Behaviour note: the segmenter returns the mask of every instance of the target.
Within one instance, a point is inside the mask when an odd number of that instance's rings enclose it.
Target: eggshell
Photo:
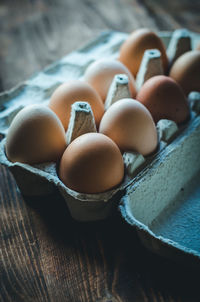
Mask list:
[[[6,142],[6,153],[9,160],[13,162],[19,162],[24,163],[33,164],[51,161],[58,161],[62,155],[67,145],[66,142],[65,132],[63,127],[60,121],[56,115],[47,107],[40,105],[32,105],[26,107],[19,112],[15,117],[12,122],[8,131]]]
[[[109,138],[102,134],[96,133],[87,133],[75,139],[68,147],[65,151],[60,162],[59,173],[60,178],[66,186],[76,191],[83,193],[98,193],[106,191],[118,185],[123,180],[124,172],[124,168],[123,159],[119,149],[115,143]]]
[[[157,136],[156,128],[150,113],[142,104],[135,100],[130,98],[122,99],[113,104],[109,108],[105,113],[102,119],[100,124],[99,131],[104,134],[111,138],[118,146],[122,151],[135,151],[145,156],[151,153],[156,149],[158,141]]]
[[[170,71],[170,77],[171,77],[178,82],[181,86],[186,95],[187,95],[192,91],[200,91],[200,51],[196,50],[192,50],[194,51],[189,51],[184,54],[177,59],[173,65]]]
[[[67,130],[69,122],[71,111],[71,105],[75,102],[79,101],[88,102],[92,109],[97,127],[98,127],[99,123],[104,112],[104,107],[101,99],[97,92],[87,83],[79,80],[74,80],[63,84],[56,89],[53,94],[51,98],[49,103],[49,107],[55,112],[60,119],[66,131]]]
[[[187,120],[190,114],[189,107],[187,100],[180,86],[171,78],[166,76],[161,75],[153,77],[146,81],[137,95],[136,99],[142,103],[151,113],[155,122],[157,122],[161,119],[168,119],[173,121],[177,123],[181,123]]]
[[[101,59],[96,61],[89,65],[89,66],[86,70],[84,77],[85,81],[92,85],[94,89],[98,92],[104,103],[106,98],[108,91],[113,79],[116,74],[125,74],[128,76],[129,80],[129,86],[131,94],[133,98],[136,94],[135,82],[133,77],[127,67],[125,66],[120,62],[116,60],[110,59]]]
[[[164,70],[166,73],[168,66],[168,60],[163,42],[162,41],[157,34],[148,29],[144,28],[143,29],[139,29],[134,31],[122,45],[120,49],[120,51],[119,60],[131,71],[135,78],[138,72],[142,59],[145,50],[150,49],[157,49],[161,52],[161,56]]]

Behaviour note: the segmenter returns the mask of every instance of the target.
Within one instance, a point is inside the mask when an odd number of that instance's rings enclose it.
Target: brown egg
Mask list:
[[[131,71],[135,78],[136,76],[138,71],[143,57],[144,51],[148,49],[157,49],[161,52],[164,71],[167,71],[168,65],[168,60],[163,42],[162,41],[158,36],[157,34],[148,29],[144,28],[143,29],[139,29],[134,31],[122,45],[120,51],[119,60]]]
[[[33,106],[28,106],[23,109],[16,115],[11,124],[7,134],[6,143],[6,153],[9,160],[13,162],[20,162],[24,163],[33,164],[51,161],[58,161],[62,155],[66,147],[67,147],[65,133],[64,129],[60,121],[54,112],[53,112],[47,107],[40,105],[31,105]]]
[[[100,97],[97,93],[88,83],[78,80],[74,80],[63,84],[56,89],[53,94],[50,101],[49,106],[57,115],[60,119],[66,131],[67,130],[71,112],[71,105],[75,102],[79,101],[88,102],[92,109],[97,127],[98,127],[100,121],[103,115],[104,111],[104,106]]]
[[[105,113],[102,119],[100,124],[99,131],[104,134],[111,138],[118,146],[122,151],[135,151],[145,156],[151,153],[156,149],[158,141],[156,128],[150,113],[142,104],[135,100],[130,98],[122,99],[113,104],[109,108]]]
[[[179,83],[186,95],[187,95],[192,91],[200,91],[200,51],[196,50],[192,50],[194,51],[189,51],[185,53],[176,60],[173,65],[170,71],[170,77],[171,77]]]
[[[187,120],[190,114],[189,107],[187,100],[181,88],[174,80],[166,76],[160,75],[151,78],[145,82],[141,89],[137,95],[136,99],[142,103],[149,110],[152,115],[154,120],[156,123],[161,119],[168,119],[173,121],[177,123],[181,123]]]
[[[76,191],[84,193],[98,193],[106,191],[120,184],[123,179],[124,173],[124,168],[123,159],[119,149],[115,143],[109,138],[102,134],[96,133],[87,133],[75,139],[68,147],[65,151],[60,162],[59,173],[60,178],[66,186]]]
[[[108,91],[113,79],[116,74],[126,74],[129,78],[129,86],[132,98],[136,95],[136,91],[134,79],[127,67],[125,66],[120,62],[116,60],[112,59],[101,59],[92,63],[87,69],[84,76],[85,81],[92,85],[94,89],[98,92],[104,103],[106,98]]]

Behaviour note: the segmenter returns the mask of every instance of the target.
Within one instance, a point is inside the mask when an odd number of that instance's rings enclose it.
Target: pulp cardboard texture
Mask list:
[[[163,75],[164,73],[163,67],[162,65],[161,54],[159,50],[157,49],[149,49],[144,52],[143,58],[141,62],[139,70],[136,77],[136,85],[138,92],[144,83],[146,81],[152,77],[158,75]]]
[[[126,98],[130,98],[131,96],[131,94],[129,88],[129,83],[128,76],[124,74],[116,74],[110,86],[105,102],[104,106],[106,111],[112,104],[113,104],[120,99]]]
[[[200,116],[196,116],[180,134],[170,144],[165,147],[146,169],[139,173],[132,184],[127,190],[121,201],[120,208],[122,215],[128,222],[136,228],[141,239],[145,246],[159,254],[170,256],[191,264],[191,263],[200,265]]]
[[[86,102],[75,102],[71,107],[71,114],[67,132],[66,134],[67,140],[67,144],[70,144],[74,139],[83,134],[90,132],[97,132],[96,126],[92,110],[90,105]]]
[[[157,127],[160,141],[158,151],[154,154],[145,158],[136,153],[124,153],[124,161],[127,171],[123,182],[119,187],[100,194],[82,194],[69,189],[61,182],[57,175],[57,168],[55,163],[45,163],[41,165],[30,165],[10,162],[5,155],[5,139],[1,141],[0,156],[0,162],[8,167],[13,174],[20,189],[24,195],[43,195],[50,194],[56,191],[62,194],[73,217],[78,220],[83,221],[105,219],[109,214],[113,205],[121,199],[119,208],[126,221],[136,229],[143,244],[155,252],[179,260],[187,261],[192,264],[200,263],[200,231],[199,226],[200,218],[200,183],[199,178],[200,174],[200,136],[199,97],[199,93],[191,97],[191,109],[197,112],[192,112],[190,121],[179,127],[171,121],[163,120],[158,123]],[[47,104],[52,92],[62,83],[70,79],[82,78],[85,70],[92,61],[104,57],[116,58],[121,44],[126,39],[127,34],[116,32],[106,32],[83,48],[73,52],[24,83],[13,89],[0,95],[0,133],[4,137],[12,120],[19,110],[28,104],[39,103]],[[160,33],[166,48],[173,34],[168,32]],[[191,33],[193,47],[194,49],[200,39],[199,34]]]
[[[172,37],[169,43],[167,51],[167,55],[169,59],[170,65],[180,56],[184,53],[191,50],[192,48],[191,40],[190,36],[190,31],[189,31],[186,29],[178,29],[173,32]]]

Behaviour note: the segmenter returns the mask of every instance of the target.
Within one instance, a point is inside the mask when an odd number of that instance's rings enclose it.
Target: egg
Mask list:
[[[187,95],[192,91],[200,91],[200,51],[196,50],[192,50],[185,53],[176,60],[173,65],[170,71],[170,77],[171,77],[179,83],[186,95]]]
[[[32,105],[26,107],[19,112],[15,117],[12,122],[8,131],[6,139],[6,144],[5,148],[8,159],[13,162],[18,162],[30,164],[34,164],[46,162],[51,161],[58,161],[62,155],[67,145],[66,142],[65,132],[63,127],[60,121],[56,115],[47,107],[40,105]]]
[[[122,151],[135,151],[145,156],[151,153],[156,149],[158,142],[157,133],[156,128],[151,115],[144,105],[135,100],[130,98],[125,98],[127,99],[122,99],[111,105],[105,113],[101,121],[99,128],[99,132],[104,134],[111,138],[118,146]]]
[[[138,29],[134,31],[122,45],[120,49],[119,59],[132,73],[135,78],[136,76],[138,71],[143,57],[144,51],[148,49],[158,49],[161,53],[161,55],[164,71],[167,71],[168,67],[168,60],[163,42],[162,41],[157,34],[150,30],[145,28],[141,29]]]
[[[135,82],[133,77],[127,67],[125,66],[120,62],[116,60],[112,59],[101,59],[96,61],[89,65],[89,66],[86,70],[84,77],[85,81],[92,85],[93,88],[98,92],[100,96],[104,103],[107,96],[108,91],[113,79],[116,74],[125,74],[128,76],[129,80],[129,86],[131,94],[133,98],[136,94]]]
[[[51,98],[49,103],[49,107],[54,111],[61,121],[65,130],[67,130],[69,122],[71,111],[71,105],[75,102],[79,101],[88,102],[92,109],[97,127],[98,127],[99,123],[104,112],[104,106],[100,97],[96,91],[87,83],[79,80],[73,80],[63,84],[56,89],[53,94]]]
[[[123,159],[119,149],[115,143],[111,139],[104,135],[99,133],[87,133],[75,139],[66,149],[61,159],[59,169],[59,177],[66,186],[73,190],[83,193],[98,193],[106,191],[115,187],[120,184],[124,176],[124,168]]]
[[[151,78],[146,81],[138,93],[136,99],[142,103],[150,112],[152,114],[153,118],[156,123],[161,119],[168,119],[173,121],[179,124],[185,121],[189,118],[190,112],[188,103],[186,98],[181,88],[174,80],[166,76],[160,75]]]

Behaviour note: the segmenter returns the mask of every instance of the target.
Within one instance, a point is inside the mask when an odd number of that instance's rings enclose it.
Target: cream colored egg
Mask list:
[[[158,142],[157,133],[155,125],[151,115],[144,105],[133,99],[128,98],[126,99],[122,99],[113,104],[109,108],[105,113],[100,123],[99,132],[104,134],[111,138],[118,146],[122,151],[135,151],[145,156],[151,153],[156,149]]]
[[[92,63],[87,69],[84,76],[85,81],[89,83],[98,93],[103,101],[104,103],[107,96],[108,91],[113,79],[116,74],[125,74],[128,76],[129,80],[129,86],[131,94],[133,98],[136,94],[135,82],[133,77],[127,67],[120,62],[116,60],[112,59],[101,59]]]
[[[8,131],[6,142],[6,153],[9,160],[13,162],[18,162],[30,164],[34,164],[51,161],[58,161],[62,155],[64,151],[67,146],[65,132],[63,127],[60,121],[54,112],[53,112],[47,107],[40,105],[32,105],[26,107],[19,112],[15,117],[12,122]]]

